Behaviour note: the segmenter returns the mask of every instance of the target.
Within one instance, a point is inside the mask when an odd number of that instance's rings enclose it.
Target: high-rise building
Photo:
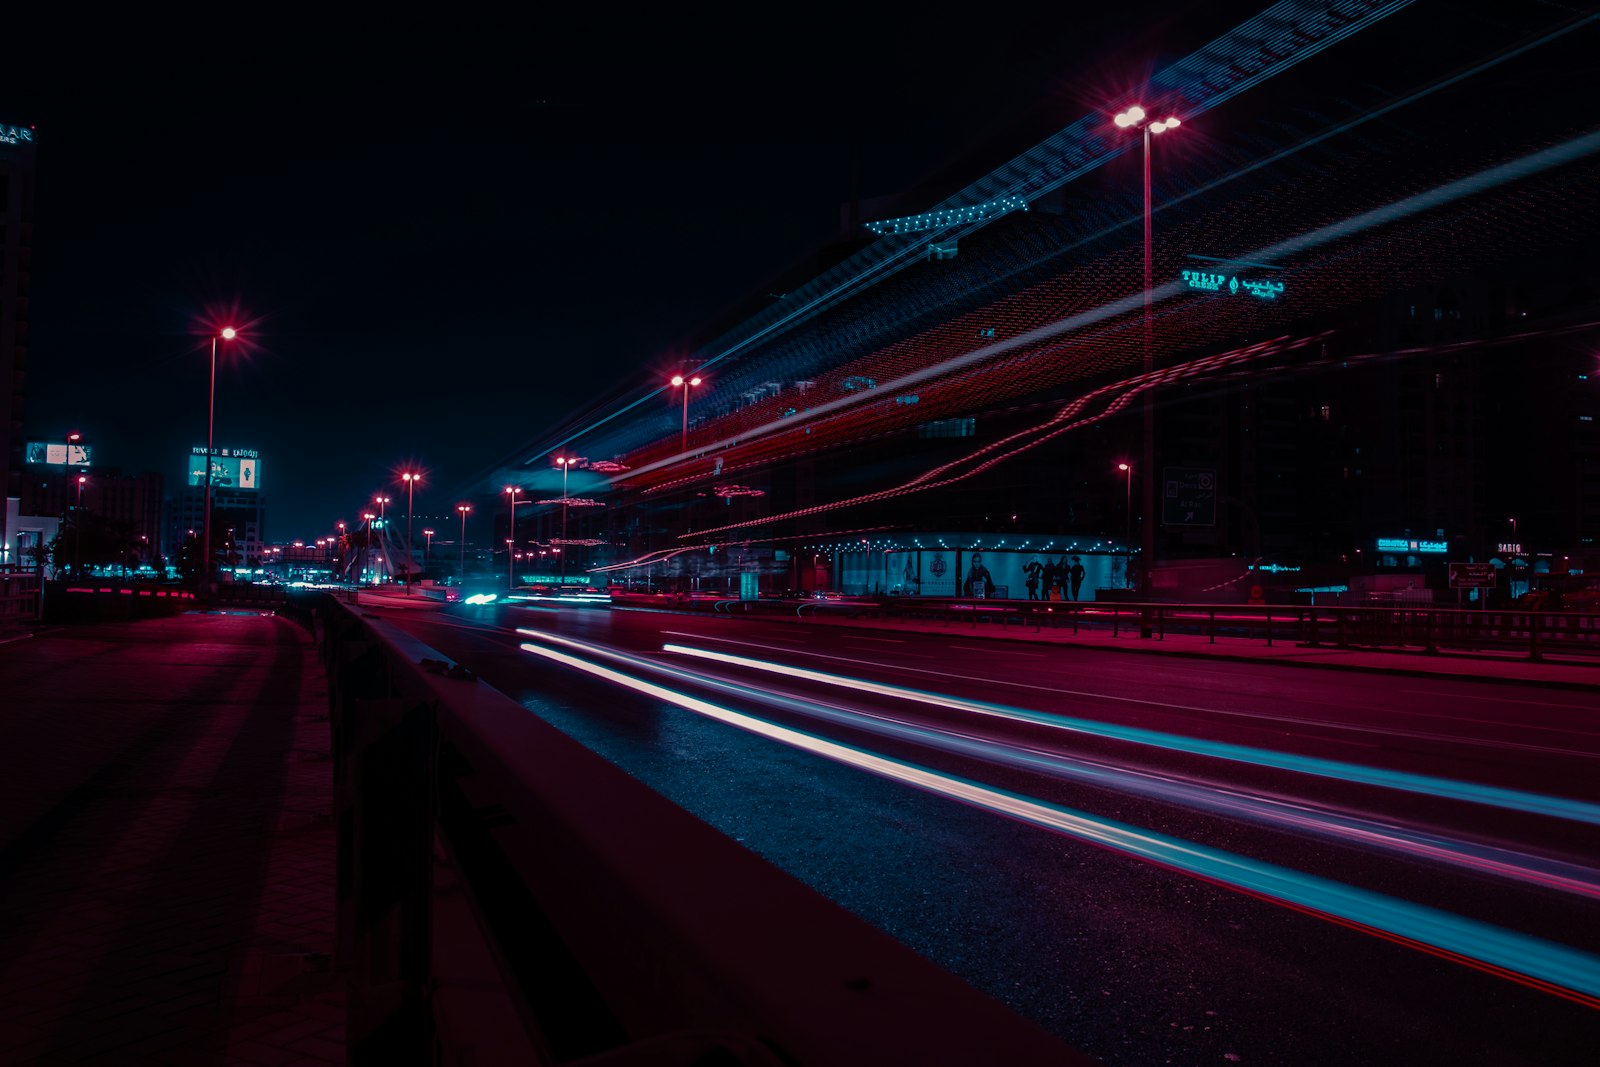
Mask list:
[[[31,256],[35,163],[35,131],[31,126],[0,123],[0,498],[19,497],[22,460],[23,384],[27,358]],[[0,544],[13,548],[11,529],[5,529]],[[7,514],[11,509],[0,509],[0,514]]]

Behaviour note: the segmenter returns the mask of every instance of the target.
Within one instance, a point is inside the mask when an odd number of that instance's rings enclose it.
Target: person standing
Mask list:
[[[1030,556],[1023,569],[1025,576],[1025,583],[1029,600],[1038,600],[1040,583],[1045,569],[1036,556]],[[1045,599],[1048,599],[1048,588],[1045,592]]]
[[[1070,578],[1071,594],[1074,601],[1080,600],[1081,586],[1086,573],[1079,556],[1073,556],[1068,574]]]
[[[988,570],[982,563],[980,553],[974,552],[971,557],[971,565],[965,578],[964,589],[966,596],[971,597],[985,598],[992,597],[994,590],[992,579]]]

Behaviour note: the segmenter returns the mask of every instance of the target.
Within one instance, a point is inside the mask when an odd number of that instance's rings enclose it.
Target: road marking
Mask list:
[[[1594,704],[1583,705],[1531,700],[1526,700],[1474,694],[1459,694],[1409,689],[1401,692],[1450,700],[1455,699],[1468,699],[1500,703],[1547,707],[1578,711],[1595,712],[1600,709]],[[1493,724],[1523,727],[1523,723],[1495,723]]]
[[[1033,652],[1026,652],[1000,648],[982,648],[971,646],[948,645],[952,649],[985,653],[992,653],[997,652],[1003,654],[1033,658],[1044,658],[1045,654]]]
[[[804,668],[685,646],[668,645],[663,648],[687,656],[743,667],[962,712],[1061,729],[1073,733],[1343,781],[1456,800],[1600,825],[1600,804],[1474,782],[1444,778],[1133,727],[972,700],[815,671]]]

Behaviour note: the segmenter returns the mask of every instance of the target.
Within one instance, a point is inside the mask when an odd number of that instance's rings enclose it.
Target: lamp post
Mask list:
[[[555,462],[561,466],[563,473],[563,485],[561,502],[562,526],[562,539],[565,544],[567,538],[567,517],[568,507],[567,478],[570,466],[575,460],[571,457],[556,457]],[[565,567],[565,556],[563,553],[560,563],[560,574],[561,584],[564,591]]]
[[[458,504],[456,510],[461,514],[461,533],[459,545],[460,557],[460,583],[464,585],[465,570],[464,565],[465,541],[465,528],[467,515],[473,508],[467,504]]]
[[[219,335],[212,335],[211,342],[210,380],[208,399],[208,432],[206,454],[206,468],[204,502],[202,552],[203,570],[203,590],[209,596],[213,571],[211,556],[212,464],[214,449],[214,406],[217,350]],[[227,326],[220,333],[220,340],[233,340],[237,335],[236,329]]]
[[[402,474],[408,492],[408,513],[406,548],[406,595],[411,596],[411,571],[413,562],[412,535],[414,487],[420,480],[420,474],[413,472],[406,472]]]
[[[368,572],[371,568],[372,530],[372,522],[377,516],[369,512],[365,512],[362,516],[367,525],[367,542],[365,556],[363,563],[363,571]]]
[[[520,487],[506,486],[504,492],[510,497],[510,520],[508,544],[512,543],[515,535],[515,521],[516,507],[518,503],[517,495],[520,491]],[[508,547],[508,591],[514,587],[514,564],[511,551]]]
[[[73,569],[75,578],[81,576],[81,535],[82,513],[82,496],[87,477],[80,474],[77,479],[77,492],[73,525],[74,533],[74,560]]]
[[[1131,479],[1133,471],[1132,465],[1126,462],[1120,462],[1117,469],[1125,474],[1126,488],[1125,523],[1125,586],[1132,589],[1131,554]]]
[[[1139,128],[1142,132],[1143,156],[1143,276],[1144,298],[1143,331],[1143,372],[1148,376],[1153,370],[1152,305],[1152,254],[1153,248],[1151,170],[1151,136],[1180,126],[1179,120],[1173,117],[1149,123],[1147,114],[1141,106],[1136,105],[1114,117],[1114,123],[1120,128]],[[1152,565],[1154,556],[1154,427],[1153,391],[1147,387],[1142,392],[1143,427],[1142,468],[1145,475],[1142,487],[1142,569],[1140,585],[1141,598],[1148,603],[1152,594]],[[1152,632],[1147,612],[1141,624],[1141,636],[1149,637]]]
[[[702,384],[702,379],[697,376],[686,378],[681,375],[674,375],[670,380],[671,386],[683,388],[682,423],[680,442],[680,451],[686,455],[687,451],[687,410],[690,390]]]
[[[431,540],[435,533],[433,529],[429,528],[425,528],[423,532],[425,536],[425,548],[424,571],[426,573],[431,552]]]
[[[379,506],[380,510],[377,516],[378,524],[386,528],[386,504],[392,501],[387,495],[379,495],[374,498],[374,502]],[[369,549],[370,551],[371,533],[371,525],[369,521]],[[380,537],[380,544],[382,540]]]

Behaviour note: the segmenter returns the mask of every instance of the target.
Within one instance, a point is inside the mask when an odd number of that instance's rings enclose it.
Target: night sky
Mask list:
[[[176,493],[189,445],[204,443],[208,334],[239,323],[249,342],[220,361],[217,445],[260,449],[270,540],[318,536],[382,490],[398,497],[398,472],[413,462],[428,472],[416,511],[448,514],[455,501],[490,486],[495,466],[574,415],[654,380],[733,306],[759,293],[838,234],[841,205],[851,198],[857,144],[863,198],[925,186],[946,194],[1249,15],[1258,4],[1161,4],[1134,27],[1110,11],[1087,20],[1066,4],[1002,23],[970,9],[743,6],[714,14],[604,12],[587,21],[465,19],[377,25],[329,20],[111,26],[12,33],[0,75],[0,121],[36,124],[39,144],[26,424],[29,440],[84,431],[101,467],[162,471]]]

